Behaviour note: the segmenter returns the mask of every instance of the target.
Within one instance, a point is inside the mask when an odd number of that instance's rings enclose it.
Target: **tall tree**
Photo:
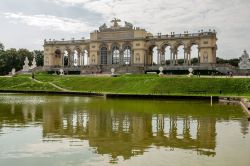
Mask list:
[[[0,42],[0,51],[4,51],[4,47],[5,48],[3,44]]]
[[[34,52],[36,60],[37,66],[43,66],[44,62],[44,52],[40,50],[34,50]]]

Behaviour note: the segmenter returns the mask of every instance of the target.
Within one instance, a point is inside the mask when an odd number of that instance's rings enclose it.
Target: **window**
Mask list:
[[[132,55],[131,51],[132,53],[131,48],[130,46],[126,46],[124,49],[124,64],[130,64],[131,62],[131,53]]]
[[[106,47],[102,47],[100,50],[101,58],[101,64],[107,64],[107,48]]]
[[[120,55],[120,52],[118,47],[116,46],[114,46],[112,52],[112,64],[119,64],[120,60],[119,62]]]

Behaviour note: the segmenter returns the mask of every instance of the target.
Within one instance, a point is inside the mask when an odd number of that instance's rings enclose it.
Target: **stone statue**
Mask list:
[[[37,67],[36,61],[34,57],[33,59],[31,69],[33,69]]]
[[[12,68],[11,74],[13,77],[16,73],[16,69],[14,68]]]
[[[105,22],[103,25],[99,27],[99,31],[103,31],[103,30],[107,29],[107,26]]]
[[[115,18],[110,22],[114,24],[113,26],[114,28],[118,28],[119,26],[118,22],[122,22],[120,21],[122,20]]]
[[[125,21],[125,27],[131,29],[133,28],[133,24]]]
[[[250,61],[249,56],[246,50],[244,50],[243,54],[240,58],[240,60],[239,64],[238,64],[240,69],[250,69]]]
[[[28,72],[30,68],[29,63],[28,57],[26,57],[24,63],[23,68],[23,72]]]

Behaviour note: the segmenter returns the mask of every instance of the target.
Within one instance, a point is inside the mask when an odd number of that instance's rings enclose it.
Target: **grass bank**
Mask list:
[[[18,76],[10,78],[0,78],[0,89],[15,90],[32,90],[61,91],[51,85],[51,83],[65,89],[70,91],[85,92],[109,93],[128,94],[146,94],[179,95],[210,96],[210,95],[217,96],[246,96],[250,98],[250,78],[204,78],[172,77],[159,77],[156,75],[126,75],[119,77],[94,77],[72,76],[63,76],[41,75],[37,75],[34,77],[42,83],[39,83],[31,80],[28,76]]]
[[[50,83],[44,82],[40,83],[32,80],[29,76],[21,75],[23,76],[9,77],[0,77],[0,90],[10,90],[27,91],[56,91],[57,89],[49,84]]]

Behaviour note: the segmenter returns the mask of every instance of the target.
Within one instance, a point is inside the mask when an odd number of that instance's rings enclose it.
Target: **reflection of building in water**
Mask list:
[[[143,154],[145,150],[152,146],[159,146],[168,147],[172,149],[176,148],[187,149],[193,149],[203,155],[215,155],[216,135],[215,131],[216,119],[214,118],[196,119],[192,119],[189,117],[177,118],[177,116],[158,114],[157,115],[129,112],[131,113],[127,113],[116,111],[107,111],[100,108],[98,109],[88,111],[80,111],[76,110],[72,112],[65,112],[59,108],[51,108],[47,109],[45,106],[43,113],[44,123],[43,122],[44,137],[70,137],[88,140],[90,146],[95,148],[98,154],[109,154],[112,158],[112,162],[116,160],[118,156],[122,156],[126,159],[139,154]]]
[[[245,119],[242,119],[241,122],[241,133],[244,135],[248,134],[248,127],[250,123],[248,123],[250,122]]]
[[[32,120],[30,121],[35,122],[36,112],[36,106],[32,105],[25,104],[25,106],[24,104],[22,108],[23,118],[25,122]]]
[[[216,137],[216,117],[206,116],[193,116],[189,113],[178,116],[174,113],[168,112],[168,114],[160,113],[156,114],[141,112],[126,112],[118,110],[118,105],[120,109],[120,104],[113,103],[107,107],[103,104],[97,105],[86,104],[84,100],[84,105],[77,106],[71,103],[65,104],[59,103],[36,105],[27,104],[19,105],[9,105],[5,107],[1,106],[0,117],[0,134],[1,132],[1,125],[6,123],[25,125],[31,122],[41,122],[43,119],[43,133],[44,141],[51,141],[51,139],[64,137],[75,138],[88,141],[90,147],[93,147],[98,154],[107,154],[111,156],[111,162],[115,162],[119,155],[125,159],[142,154],[152,146],[169,148],[172,150],[176,148],[183,149],[190,149],[194,150],[201,155],[215,155]],[[248,132],[249,123],[242,121],[241,124],[243,134]],[[228,118],[230,114],[223,117]]]
[[[6,107],[2,106],[1,105],[0,118],[1,116],[0,122],[0,126],[2,122],[1,120],[5,121],[4,122],[4,123],[17,124],[23,125],[32,122],[40,122],[42,117],[39,111],[40,111],[40,108],[32,104],[21,104],[23,105],[17,104],[12,104],[10,105],[6,105]]]

